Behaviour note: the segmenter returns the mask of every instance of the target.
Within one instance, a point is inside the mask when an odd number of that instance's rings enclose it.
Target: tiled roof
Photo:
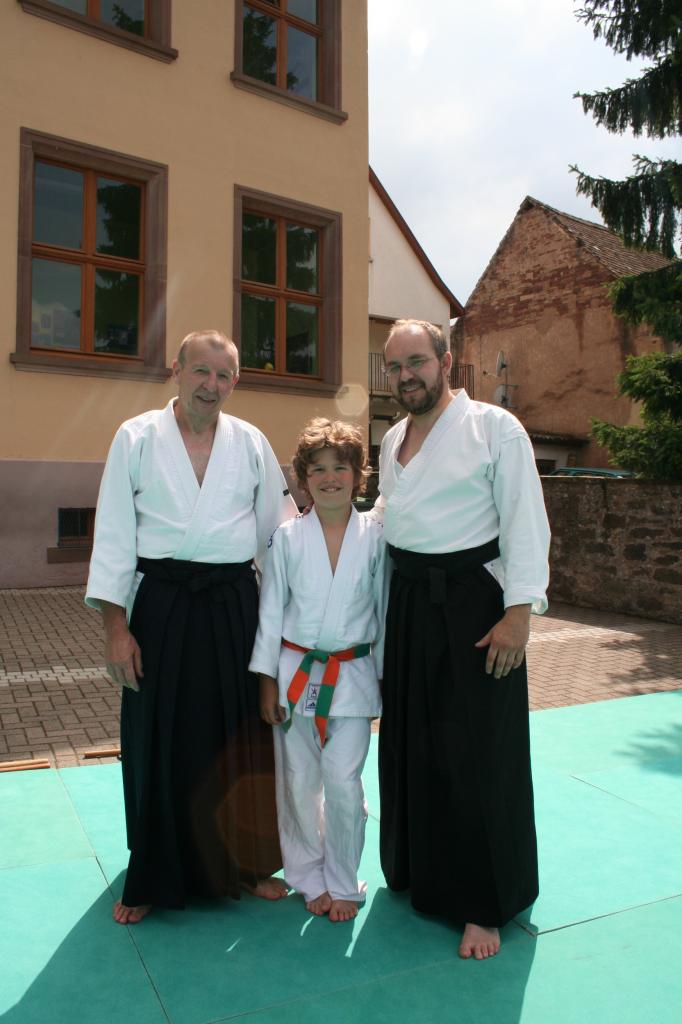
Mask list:
[[[576,239],[577,243],[598,260],[617,278],[628,275],[636,275],[668,265],[673,261],[659,253],[626,248],[619,236],[605,226],[561,212],[527,195],[521,206],[520,212],[532,207],[544,210],[563,228]]]

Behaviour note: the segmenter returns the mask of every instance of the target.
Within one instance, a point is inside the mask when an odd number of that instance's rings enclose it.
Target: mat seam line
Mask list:
[[[324,995],[333,996],[362,988],[366,988],[380,981],[419,973],[433,968],[452,964],[453,958],[449,957],[414,968],[382,974],[362,982],[344,986],[339,988],[327,990]],[[229,1016],[208,1019],[204,1024],[219,1024],[251,1015],[261,1014],[273,1010],[298,1004],[304,1005],[313,1002],[318,996],[313,995],[305,997],[300,997],[236,1013]]]
[[[651,906],[682,898],[682,892],[679,892],[653,900],[648,901],[617,910],[572,922],[567,924],[541,930],[535,933],[529,931],[526,926],[515,920],[514,923],[518,925],[525,931],[537,939],[544,935],[565,930],[583,925],[595,921],[602,920],[631,912],[649,906]]]
[[[111,898],[113,899],[114,895],[110,882],[106,874],[88,833],[62,776],[62,769],[55,768],[60,782],[88,844],[92,852],[92,856],[101,874]],[[126,925],[129,940],[137,956],[144,973],[153,991],[165,1019],[172,1024],[172,1020],[143,958],[141,952],[130,931],[130,927]]]
[[[679,828],[679,822],[674,819],[662,816],[646,807],[641,805],[601,787],[592,782],[571,773],[569,777],[581,783],[589,786],[599,792],[601,792],[627,805],[643,811],[658,820],[670,823],[671,819]],[[610,769],[602,769],[607,771]]]

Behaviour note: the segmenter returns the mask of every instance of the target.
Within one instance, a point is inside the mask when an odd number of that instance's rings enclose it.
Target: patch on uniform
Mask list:
[[[272,547],[273,543],[274,536],[277,531],[278,528],[279,530],[279,526],[275,528],[275,529],[270,537],[267,545],[267,549],[269,549]]]
[[[320,688],[320,684],[310,683],[308,686],[305,701],[305,711],[315,711],[317,707],[317,702]]]
[[[290,492],[290,491],[288,488],[283,490],[283,496],[289,496]]]

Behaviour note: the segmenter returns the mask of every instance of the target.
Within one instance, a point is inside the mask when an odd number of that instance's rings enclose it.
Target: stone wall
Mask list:
[[[579,606],[613,611],[682,624],[682,484],[643,481],[627,479],[544,477],[542,481],[547,509],[553,536],[550,560],[551,575],[549,596],[555,600]]]

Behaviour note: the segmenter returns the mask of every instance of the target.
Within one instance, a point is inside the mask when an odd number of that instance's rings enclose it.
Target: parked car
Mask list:
[[[565,466],[553,470],[547,475],[556,476],[586,476],[616,478],[631,478],[636,475],[632,472],[624,469],[608,468]]]

